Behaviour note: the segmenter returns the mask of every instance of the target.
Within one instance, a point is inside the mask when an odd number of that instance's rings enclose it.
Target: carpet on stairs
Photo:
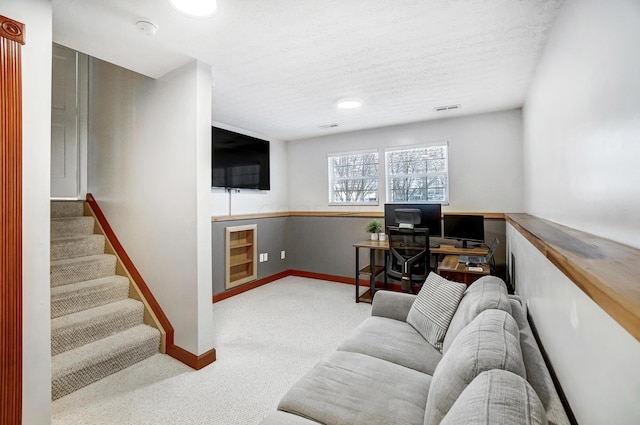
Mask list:
[[[51,201],[51,300],[52,400],[59,398],[158,353],[160,344],[160,331],[143,323],[144,305],[139,301],[129,298],[129,278],[116,274],[117,259],[114,255],[105,253],[105,239],[103,235],[94,233],[96,226],[93,216],[84,216],[84,203],[79,201]]]

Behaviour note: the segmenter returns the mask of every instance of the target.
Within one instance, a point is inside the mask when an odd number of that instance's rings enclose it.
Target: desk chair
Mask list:
[[[421,285],[426,279],[429,273],[430,269],[429,234],[428,229],[418,228],[405,228],[390,226],[387,229],[389,244],[389,253],[387,257],[387,277],[394,280],[400,281],[401,285],[403,291],[411,292],[414,284]]]

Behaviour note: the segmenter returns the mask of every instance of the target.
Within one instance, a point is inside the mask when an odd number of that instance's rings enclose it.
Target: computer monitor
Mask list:
[[[442,235],[441,226],[441,204],[437,203],[388,203],[384,205],[385,217],[385,229],[390,226],[396,226],[399,224],[396,220],[395,213],[395,209],[417,209],[421,211],[421,219],[419,224],[414,224],[414,228],[429,228],[429,237],[439,237]]]
[[[463,248],[468,248],[468,242],[483,243],[484,241],[484,217],[481,215],[467,215],[445,214],[444,217],[444,238],[461,240]]]

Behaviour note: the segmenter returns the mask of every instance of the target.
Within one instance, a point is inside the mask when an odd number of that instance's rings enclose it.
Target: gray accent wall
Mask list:
[[[338,276],[355,278],[355,249],[352,244],[370,237],[365,231],[366,224],[373,218],[359,217],[310,217],[294,216],[289,218],[288,231],[289,246],[292,252],[291,265],[293,269]],[[360,260],[368,262],[368,253],[364,255],[364,249]]]
[[[225,291],[225,228],[228,227],[252,224],[257,224],[257,231],[258,253],[268,253],[268,262],[257,263],[258,273],[258,279],[268,277],[289,269],[289,254],[286,241],[287,235],[286,229],[288,217],[271,218],[244,220],[235,220],[220,222],[212,222],[211,230],[212,240],[212,276],[213,294],[215,295]],[[280,254],[282,250],[286,250],[286,258],[281,261]]]
[[[268,253],[269,261],[258,264],[258,280],[288,270],[296,270],[355,279],[355,252],[354,243],[370,238],[364,229],[374,217],[363,217],[295,216],[285,217],[222,221],[212,222],[213,288],[213,295],[219,294],[225,291],[225,227],[252,224],[257,224],[258,234],[258,253]],[[495,255],[498,275],[504,278],[506,261],[505,256],[506,239],[505,234],[505,220],[489,219],[485,221],[485,240],[488,245],[497,237],[501,240]],[[360,249],[361,268],[369,262],[369,253],[367,249]],[[286,250],[286,259],[280,260],[280,254],[282,250]],[[380,251],[377,260],[378,264],[383,262],[383,256]],[[375,217],[378,221],[383,222],[383,217]]]

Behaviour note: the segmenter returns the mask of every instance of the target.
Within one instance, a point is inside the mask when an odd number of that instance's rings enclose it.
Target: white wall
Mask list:
[[[52,9],[50,1],[42,0],[10,0],[1,2],[0,14],[25,24],[26,43],[22,48],[23,129],[23,316],[22,423],[32,425],[50,424],[51,385],[49,251],[50,215],[50,152]]]
[[[91,170],[89,186],[121,242],[167,315],[175,330],[175,344],[198,356],[212,348],[211,236],[209,203],[211,131],[210,127],[211,87],[210,67],[198,62],[193,62],[157,80],[153,80],[94,58],[90,75],[91,94],[89,140]]]
[[[378,149],[380,157],[380,173],[384,174],[384,148],[441,141],[449,141],[450,205],[443,207],[443,211],[520,212],[523,208],[522,185],[522,118],[520,109],[500,112],[430,121],[341,134],[290,142],[288,144],[289,194],[289,206],[292,211],[382,210],[386,200],[385,190],[381,179],[379,206],[345,207],[328,206],[328,185],[327,154],[374,148]]]
[[[211,188],[211,202],[210,211],[212,216],[238,215],[252,213],[264,213],[288,211],[288,184],[287,161],[287,150],[285,142],[267,137],[261,134],[219,122],[214,121],[212,125],[221,128],[261,139],[270,141],[270,183],[271,189],[267,191],[253,190],[243,190],[228,192],[221,188]],[[215,103],[215,92],[212,99]]]
[[[529,91],[524,109],[524,152],[525,210],[534,215],[629,245],[640,247],[640,165],[640,55],[640,3],[636,0],[567,0],[556,22]],[[529,302],[531,315],[539,330],[542,341],[580,424],[623,423],[640,423],[640,373],[638,367],[640,343],[619,325],[508,225],[508,242],[516,257],[518,291]]]
[[[542,342],[578,423],[582,425],[597,424],[640,424],[640,369],[637,364],[640,357],[640,343],[624,329],[567,277],[551,263],[511,225],[507,224],[507,247],[515,256],[517,291],[527,305]]]
[[[524,111],[525,207],[529,213],[594,234],[640,248],[640,142],[640,10],[640,3],[636,0],[568,0],[559,16],[528,94]]]

